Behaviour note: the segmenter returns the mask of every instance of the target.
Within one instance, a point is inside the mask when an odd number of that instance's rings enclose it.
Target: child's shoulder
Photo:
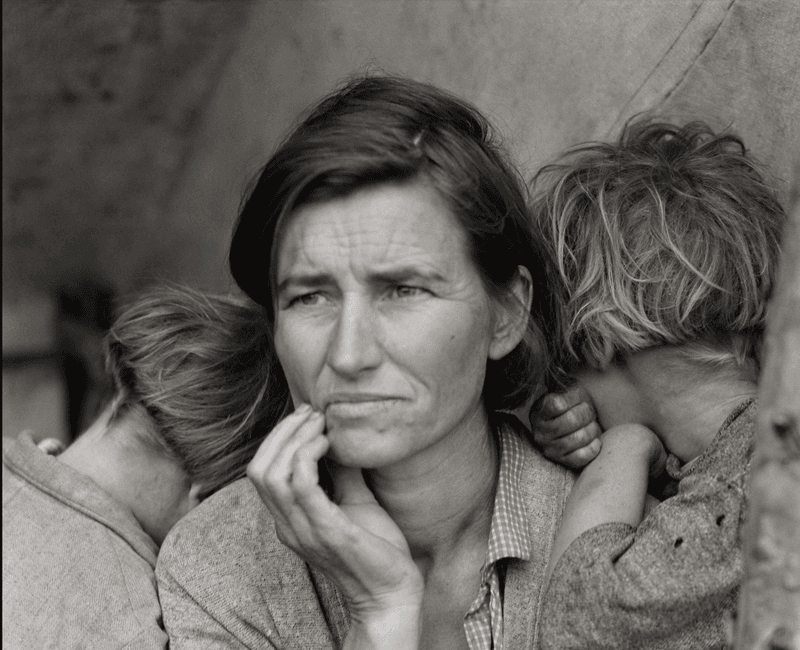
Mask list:
[[[666,471],[670,478],[679,482],[691,476],[709,476],[730,479],[742,475],[746,469],[752,456],[758,408],[757,399],[751,398],[740,403],[732,410],[706,450],[691,462],[681,465],[680,460],[671,454],[667,461]]]

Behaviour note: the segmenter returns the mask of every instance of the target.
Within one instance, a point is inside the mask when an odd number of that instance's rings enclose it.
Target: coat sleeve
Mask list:
[[[739,530],[744,510],[743,482],[705,477],[688,477],[681,482],[679,493],[653,509],[638,528],[620,523],[610,523],[589,530],[573,542],[556,565],[546,593],[542,621],[542,649],[647,647],[652,648],[727,648],[726,631],[727,620],[735,608],[742,575],[742,553],[739,541]]]
[[[176,535],[169,536],[160,554],[156,573],[165,629],[169,637],[171,650],[242,650],[248,648],[283,648],[278,639],[271,639],[275,626],[266,603],[258,603],[259,589],[254,589],[248,580],[237,574],[235,563],[230,566],[225,562],[213,561],[213,554],[224,553],[223,549],[208,547],[196,543],[193,535],[182,535],[179,529]]]
[[[331,650],[346,633],[349,623],[341,595],[333,586],[314,573],[300,558],[278,540],[273,521],[250,482],[244,479],[228,486],[202,503],[179,522],[167,537],[160,551],[156,571],[164,622],[172,650],[207,650],[276,649]]]

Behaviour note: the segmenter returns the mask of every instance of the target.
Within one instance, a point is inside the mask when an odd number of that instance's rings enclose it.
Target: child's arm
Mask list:
[[[713,450],[698,459],[689,470],[683,468],[677,493],[650,510],[639,525],[591,512],[580,495],[593,491],[583,476],[563,520],[565,527],[560,533],[541,610],[540,650],[583,650],[588,647],[604,650],[639,647],[702,650],[726,647],[726,625],[736,606],[738,589],[741,581],[742,553],[739,530],[746,507],[746,471],[752,418],[725,432]],[[625,501],[620,493],[614,493],[610,503],[603,502],[602,510],[620,508]],[[602,442],[605,453],[613,452],[614,440],[610,437]],[[603,517],[613,522],[585,528]],[[590,521],[580,522],[581,508]]]
[[[600,451],[601,443],[600,439],[601,429],[597,421],[594,406],[590,395],[581,384],[575,384],[564,391],[548,393],[536,401],[530,410],[529,417],[534,442],[546,457],[573,470],[578,470],[584,467],[594,459]]]
[[[548,571],[548,579],[554,567],[566,549],[585,532],[600,525],[610,523],[622,523],[635,527],[641,522],[645,509],[649,475],[660,472],[666,460],[666,453],[660,441],[651,430],[635,423],[613,427],[602,435],[602,446],[598,455],[580,474],[569,496],[558,532],[555,539]]]

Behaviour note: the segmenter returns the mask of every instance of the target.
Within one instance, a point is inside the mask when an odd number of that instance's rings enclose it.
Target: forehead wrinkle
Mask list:
[[[387,276],[399,270],[406,271],[418,267],[419,272],[427,275],[450,276],[454,273],[452,257],[443,254],[447,249],[448,233],[438,228],[420,238],[414,223],[425,223],[426,219],[412,219],[401,225],[398,221],[376,218],[371,214],[356,214],[355,227],[352,216],[340,211],[323,220],[317,217],[310,219],[301,214],[288,225],[279,252],[278,275],[295,272],[305,275],[335,269],[346,262],[349,270],[355,277],[365,280],[378,276]]]

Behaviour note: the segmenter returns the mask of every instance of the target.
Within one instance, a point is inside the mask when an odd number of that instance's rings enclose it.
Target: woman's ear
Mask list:
[[[530,308],[532,297],[532,280],[529,270],[525,267],[520,265],[512,283],[511,294],[511,299],[504,304],[497,306],[493,335],[489,348],[489,358],[493,360],[501,359],[511,352],[520,342],[526,330],[530,316]]]

